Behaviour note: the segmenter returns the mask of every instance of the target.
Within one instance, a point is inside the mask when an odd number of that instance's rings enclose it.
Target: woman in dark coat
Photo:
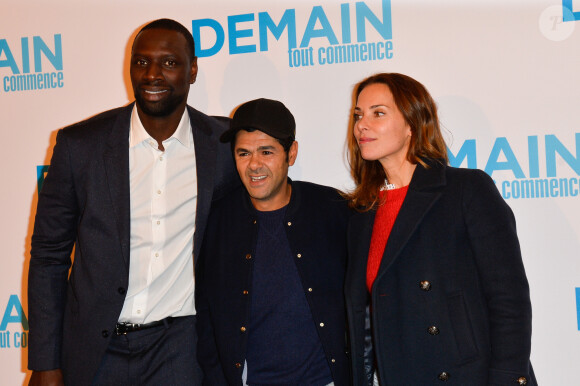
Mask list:
[[[500,195],[491,178],[482,171],[448,167],[447,151],[440,130],[435,103],[423,85],[408,76],[393,73],[373,75],[357,85],[353,124],[348,134],[348,156],[356,188],[348,197],[351,204],[359,213],[352,218],[349,228],[349,263],[345,287],[350,330],[354,385],[424,385],[441,383],[459,385],[536,385],[530,361],[531,333],[531,308],[528,284],[522,261],[513,213]]]

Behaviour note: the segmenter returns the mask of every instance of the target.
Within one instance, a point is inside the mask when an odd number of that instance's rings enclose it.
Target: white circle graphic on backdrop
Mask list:
[[[567,20],[574,20],[574,14],[567,8],[556,4],[545,9],[540,16],[539,21],[539,28],[543,35],[548,39],[554,41],[561,41],[566,39],[573,33],[575,26],[575,21],[563,21],[565,15]]]

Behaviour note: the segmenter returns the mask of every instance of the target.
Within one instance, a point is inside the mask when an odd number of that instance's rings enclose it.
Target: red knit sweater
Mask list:
[[[373,229],[370,246],[367,265],[367,275],[366,282],[370,293],[375,279],[377,275],[384,252],[390,233],[408,190],[408,186],[400,188],[391,190],[387,190],[379,192],[379,196],[382,201],[386,196],[386,201],[378,209],[374,221]]]

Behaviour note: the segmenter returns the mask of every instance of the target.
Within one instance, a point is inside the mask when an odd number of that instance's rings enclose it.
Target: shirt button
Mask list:
[[[425,291],[429,291],[431,288],[431,283],[428,281],[426,280],[424,280],[420,282],[420,286],[421,290]]]
[[[163,156],[161,156],[159,157],[160,161],[163,161]]]
[[[155,223],[158,225],[160,225],[160,221],[159,220]]]
[[[246,329],[243,325],[240,329],[241,332],[246,332]]]
[[[155,253],[155,257],[159,257],[159,253]]]
[[[318,325],[320,325],[320,327],[324,327],[324,323],[322,322]]]
[[[252,259],[251,258],[251,254],[246,254],[245,258],[248,260]]]
[[[428,330],[429,334],[434,335],[438,335],[440,333],[439,329],[435,326],[432,326],[428,328]]]
[[[157,190],[157,194],[160,195],[161,194],[161,190]]]

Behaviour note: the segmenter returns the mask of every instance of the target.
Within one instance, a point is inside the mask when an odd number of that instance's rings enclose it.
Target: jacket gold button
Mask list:
[[[450,378],[450,374],[446,372],[443,372],[438,375],[438,379],[442,381],[446,381]]]
[[[248,295],[249,292],[246,290],[244,290],[243,293],[243,295]]]
[[[308,292],[312,292],[314,290],[312,288],[308,288]]]
[[[435,326],[432,326],[428,328],[428,330],[429,334],[434,335],[438,335],[440,333],[439,329]]]
[[[292,225],[292,222],[287,222],[287,225],[290,226]]]
[[[297,255],[297,258],[301,258],[302,256],[299,252]]]
[[[252,259],[251,258],[251,254],[246,254],[245,258],[248,260]]]
[[[241,368],[241,363],[235,363],[235,367],[237,368]]]
[[[319,325],[321,326],[319,327],[324,327],[324,323],[321,322]]]
[[[527,378],[523,376],[522,376],[517,379],[518,386],[519,385],[523,385],[521,386],[527,385]]]
[[[245,332],[246,330],[246,329],[243,325],[240,329],[241,332]]]
[[[429,291],[431,288],[431,283],[428,281],[426,280],[424,280],[420,282],[420,286],[421,290],[425,291]]]

